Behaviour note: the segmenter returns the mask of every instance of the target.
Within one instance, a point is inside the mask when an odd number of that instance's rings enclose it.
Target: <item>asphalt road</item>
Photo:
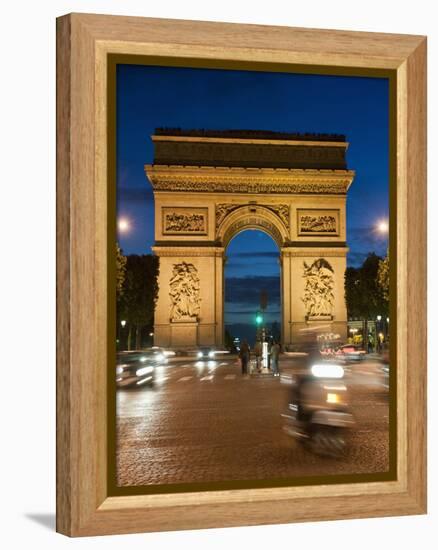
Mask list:
[[[351,378],[351,404],[357,423],[350,436],[350,451],[344,459],[331,459],[315,456],[284,433],[281,415],[286,406],[289,389],[278,377],[242,377],[235,358],[225,356],[224,360],[210,361],[185,360],[171,363],[158,369],[154,388],[143,387],[135,390],[119,389],[117,393],[117,466],[119,486],[179,483],[211,482],[229,480],[254,480],[313,475],[350,474],[384,472],[388,470],[388,396],[375,380],[376,365],[366,364],[353,367]],[[282,373],[291,373],[297,367],[287,358],[280,361]]]

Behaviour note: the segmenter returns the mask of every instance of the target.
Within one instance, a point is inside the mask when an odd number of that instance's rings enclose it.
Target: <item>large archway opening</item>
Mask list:
[[[271,236],[259,229],[246,229],[235,235],[229,242],[225,252],[226,260],[224,271],[224,283],[225,287],[224,304],[225,346],[230,347],[233,343],[237,344],[245,338],[252,348],[257,337],[263,332],[267,337],[271,336],[278,340],[281,335],[281,278],[279,256],[280,252],[277,244]]]

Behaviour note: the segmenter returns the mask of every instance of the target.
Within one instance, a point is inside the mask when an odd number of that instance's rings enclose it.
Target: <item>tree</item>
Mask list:
[[[383,294],[385,300],[389,302],[389,251],[387,251],[386,257],[380,260],[378,270],[378,282]]]
[[[280,325],[277,321],[273,321],[271,327],[271,334],[275,341],[279,342],[281,338],[281,332]]]
[[[128,255],[126,263],[126,273],[121,295],[120,294],[119,307],[120,315],[127,321],[128,327],[128,342],[127,347],[131,350],[132,329],[135,329],[136,337],[136,349],[141,348],[142,345],[141,332],[145,327],[149,330],[153,328],[155,307],[158,295],[158,285],[159,257],[152,255]]]
[[[234,340],[228,329],[225,329],[225,348],[230,351],[233,352],[237,351],[236,350],[235,347]]]
[[[125,279],[126,273],[126,266],[127,258],[123,254],[120,248],[118,243],[116,243],[116,290],[118,298],[120,297],[123,292],[123,287]]]
[[[348,317],[361,319],[364,323],[364,345],[366,350],[368,343],[368,321],[371,319],[376,319],[377,315],[387,315],[388,307],[388,302],[385,300],[383,291],[378,281],[378,277],[379,267],[381,259],[374,253],[370,253],[365,260],[360,268],[347,268],[345,275],[345,295]]]

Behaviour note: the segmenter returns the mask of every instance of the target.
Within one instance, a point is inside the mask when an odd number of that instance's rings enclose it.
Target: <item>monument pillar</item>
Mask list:
[[[345,299],[344,280],[346,265],[346,256],[348,248],[344,247],[310,248],[283,247],[281,252],[282,262],[283,324],[284,325],[283,340],[285,345],[298,344],[306,340],[308,335],[321,333],[338,335],[340,340],[345,340],[347,336],[347,315]]]
[[[198,247],[154,246],[153,251],[160,259],[159,275],[158,282],[159,290],[155,313],[154,342],[157,346],[176,348],[188,348],[202,345],[223,346],[223,338],[223,247]]]

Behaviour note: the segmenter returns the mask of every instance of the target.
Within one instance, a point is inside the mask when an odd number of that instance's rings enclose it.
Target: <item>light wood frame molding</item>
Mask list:
[[[73,536],[266,524],[426,513],[426,38],[421,36],[352,32],[98,15],[70,14],[57,19],[57,531]],[[396,202],[397,224],[395,231],[397,295],[397,480],[376,482],[126,496],[109,496],[107,489],[107,347],[107,150],[106,146],[107,56],[111,53],[262,63],[297,64],[302,66],[335,67],[392,70],[396,76],[397,164]]]

